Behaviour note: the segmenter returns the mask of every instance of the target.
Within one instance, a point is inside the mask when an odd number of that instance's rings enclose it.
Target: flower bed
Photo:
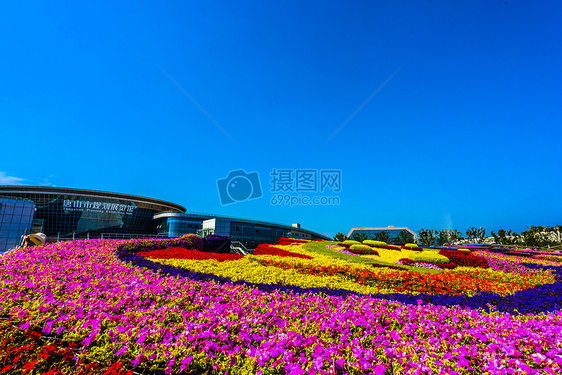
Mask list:
[[[390,284],[399,280],[407,292],[424,286],[433,278],[443,281],[444,293],[368,295],[335,288],[306,288],[287,285],[238,281],[161,264],[136,254],[136,249],[122,241],[93,240],[61,243],[15,251],[0,257],[0,312],[24,332],[23,338],[33,329],[63,344],[55,350],[64,353],[66,343],[78,343],[71,362],[100,363],[100,372],[133,371],[140,373],[274,374],[313,374],[336,373],[360,374],[477,373],[502,374],[508,369],[521,374],[546,373],[554,374],[562,372],[562,295],[560,267],[521,263],[525,268],[551,272],[556,282],[505,295],[483,292],[470,297],[465,294],[456,296],[446,292],[457,284],[471,290],[473,284],[483,290],[489,285],[522,285],[539,275],[508,274],[502,271],[476,268],[462,268],[430,275],[390,270],[378,272],[380,278],[386,278]],[[257,263],[246,257],[238,260],[219,263],[223,266]],[[282,258],[288,264],[312,262],[317,258],[312,259]],[[51,354],[59,360],[52,365],[62,370],[63,356]],[[215,260],[183,261],[219,264]],[[40,344],[33,350],[40,354],[46,345]],[[410,283],[400,281],[398,275],[407,275]],[[55,353],[53,348],[43,354]]]
[[[416,262],[435,263],[441,263],[446,264],[450,263],[450,259],[445,256],[432,251],[422,251],[424,252],[419,252],[411,254],[406,258]]]
[[[358,244],[354,244],[349,247],[348,251],[353,254],[360,255],[378,255],[378,252],[369,246],[365,245]]]
[[[95,362],[80,360],[75,358],[80,344],[74,341],[67,342],[43,336],[35,330],[22,330],[6,321],[0,321],[0,338],[4,338],[0,347],[0,374],[24,373],[31,374],[54,375],[72,374],[77,375],[92,375],[102,373],[116,375],[133,375],[133,371],[125,369],[120,361],[115,362],[108,366],[102,366]]]
[[[203,239],[199,236],[191,234],[188,234],[181,237],[172,239],[133,239],[121,242],[120,246],[124,250],[136,252],[145,252],[164,249],[172,247],[179,247],[199,251],[203,251]]]
[[[232,254],[203,252],[199,251],[176,247],[166,249],[149,251],[150,252],[139,252],[138,254],[144,257],[155,259],[184,259],[203,260],[214,259],[220,262],[240,259],[245,256],[238,254]]]
[[[288,251],[272,246],[268,244],[260,244],[254,251],[253,255],[270,255],[282,257],[292,257],[306,259],[312,259],[312,256],[300,254]]]
[[[389,245],[370,245],[373,247],[377,249],[384,249],[388,250],[401,251],[402,247],[401,246]],[[407,248],[408,250],[410,249],[408,248]]]
[[[470,254],[466,254],[465,252],[454,250],[450,250],[444,249],[439,251],[439,254],[444,256],[450,259],[450,261],[460,266],[471,267],[475,267],[488,268],[489,266],[486,258],[481,257]]]
[[[423,260],[419,260],[406,258],[401,258],[397,264],[401,264],[406,265],[415,266],[421,263],[422,265],[419,266],[428,265],[429,265],[436,269],[453,269],[457,267],[457,265],[451,262],[433,262],[426,260],[428,259]]]
[[[309,242],[308,240],[304,240],[289,238],[285,238],[281,237],[280,239],[279,237],[275,244],[278,245],[289,245],[297,243],[305,243]]]
[[[405,249],[413,251],[416,251],[420,252],[425,250],[421,247],[415,246],[403,246],[400,248]]]
[[[365,255],[378,256],[379,254],[376,250],[370,249],[372,250],[359,249],[355,248],[351,248],[347,250],[350,253],[356,255]]]

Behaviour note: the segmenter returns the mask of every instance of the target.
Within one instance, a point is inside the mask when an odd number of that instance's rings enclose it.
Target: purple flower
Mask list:
[[[128,348],[128,344],[127,344],[123,346],[120,350],[115,353],[115,355],[120,355],[124,354],[127,350]]]

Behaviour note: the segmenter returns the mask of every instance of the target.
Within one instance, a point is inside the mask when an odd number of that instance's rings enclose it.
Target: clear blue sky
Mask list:
[[[453,228],[464,232],[470,226],[524,230],[526,225],[561,225],[562,137],[562,2],[474,1],[252,2],[171,2],[137,1],[80,3],[4,1],[0,3],[0,123],[1,129],[0,182],[92,189],[147,196],[182,204],[190,211],[245,217],[289,224],[297,221],[304,227],[329,235],[358,226],[407,226],[416,231],[422,228]],[[342,174],[341,193],[319,192],[315,196],[338,196],[340,205],[272,206],[270,174],[273,169],[340,169]],[[221,206],[216,181],[239,169],[259,174],[264,197]],[[388,78],[392,77],[333,137],[329,138]],[[166,72],[202,107],[200,108],[166,76]]]

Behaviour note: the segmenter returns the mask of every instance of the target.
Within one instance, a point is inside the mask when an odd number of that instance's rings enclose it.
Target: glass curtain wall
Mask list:
[[[4,252],[9,249],[16,247],[19,243],[22,236],[30,233],[35,210],[35,204],[31,201],[14,198],[4,198],[0,197],[0,252]]]

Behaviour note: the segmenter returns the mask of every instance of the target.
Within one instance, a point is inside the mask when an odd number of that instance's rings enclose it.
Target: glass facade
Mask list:
[[[172,237],[179,237],[185,234],[198,234],[203,229],[202,222],[214,218],[214,216],[205,214],[175,214],[163,213],[154,215],[153,224],[157,235]]]
[[[15,214],[11,204],[3,220],[10,223],[2,233],[4,237],[0,239],[0,243],[7,243],[7,237],[20,239],[22,229],[32,233],[43,232],[47,237],[47,242],[79,238],[135,238],[140,236],[153,237],[178,237],[188,233],[204,235],[211,234],[229,235],[232,241],[242,242],[247,248],[252,249],[263,243],[274,243],[281,237],[304,239],[330,239],[325,236],[302,228],[296,223],[294,227],[286,225],[233,217],[195,213],[185,213],[185,208],[172,203],[138,196],[89,190],[49,187],[19,186],[2,185],[0,189],[0,197],[12,201],[27,202],[33,206],[33,215],[24,222],[22,214]]]
[[[152,221],[154,214],[164,211],[173,211],[170,206],[164,206],[156,202],[136,200],[134,196],[99,192],[79,190],[50,188],[49,191],[34,191],[30,189],[19,191],[15,188],[9,191],[0,187],[0,196],[10,196],[24,198],[35,203],[36,208],[35,217],[33,224],[34,228],[41,228],[41,232],[46,233],[49,243],[58,239],[99,237],[103,234],[153,234],[153,229]],[[37,190],[45,189],[37,187]]]
[[[0,197],[0,252],[4,252],[9,249],[16,247],[19,243],[22,236],[31,233],[31,228],[35,210],[35,204],[31,201],[24,200],[24,199]]]
[[[297,228],[285,225],[260,221],[255,220],[196,213],[163,213],[155,215],[154,222],[157,234],[172,237],[177,237],[187,233],[198,234],[204,236],[210,234],[230,235],[231,241],[238,241],[244,244],[245,247],[252,249],[263,243],[275,243],[279,237],[285,237],[303,239],[330,239],[322,235],[305,229]]]
[[[261,225],[247,222],[233,221],[231,224],[231,241],[238,241],[244,244],[245,247],[250,249],[255,248],[262,243],[275,243],[279,237],[288,237],[292,230],[291,228],[283,228],[272,226]]]
[[[213,234],[230,236],[231,232],[230,231],[230,220],[225,218],[212,218],[214,219],[209,219],[202,222],[202,230],[197,233],[204,237],[209,234]]]

